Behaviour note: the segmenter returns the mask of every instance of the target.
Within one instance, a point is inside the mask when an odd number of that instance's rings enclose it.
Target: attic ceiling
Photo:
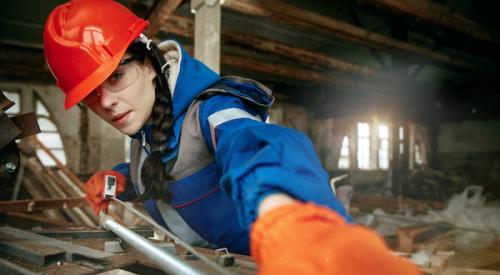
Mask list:
[[[480,118],[485,119],[500,117],[498,109],[500,48],[499,19],[496,13],[500,7],[499,1],[447,0],[436,1],[422,0],[287,0],[224,0],[222,13],[221,75],[234,74],[254,78],[271,86],[282,100],[301,104],[318,116],[342,116],[370,112],[390,111],[416,120],[431,121],[438,117],[443,121]],[[50,84],[54,82],[43,60],[42,34],[45,18],[54,7],[66,1],[8,0],[0,3],[0,80]],[[170,0],[130,0],[122,2],[137,14],[150,20],[150,31],[158,41],[171,36],[182,42],[188,49],[192,49],[194,16],[190,11],[190,1]]]

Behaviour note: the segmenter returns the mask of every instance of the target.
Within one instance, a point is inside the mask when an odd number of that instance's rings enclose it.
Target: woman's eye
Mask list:
[[[123,75],[123,73],[121,72],[116,72],[112,74],[109,78],[109,80],[116,82],[117,81],[121,79]]]

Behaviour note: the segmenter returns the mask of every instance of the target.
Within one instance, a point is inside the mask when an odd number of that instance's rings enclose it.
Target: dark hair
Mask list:
[[[155,100],[152,111],[151,120],[153,125],[151,147],[150,155],[145,159],[141,169],[141,180],[145,189],[144,193],[138,196],[136,200],[144,201],[150,199],[162,199],[167,202],[170,198],[170,193],[168,187],[168,182],[174,179],[166,170],[166,166],[162,161],[162,157],[174,149],[167,146],[167,141],[172,133],[173,118],[172,109],[172,96],[168,84],[168,68],[164,68],[164,73],[161,68],[167,63],[160,49],[151,41],[149,44],[150,50],[146,49],[146,44],[137,39],[129,46],[127,51],[132,54],[148,58],[157,74],[155,78],[156,87],[155,88]]]

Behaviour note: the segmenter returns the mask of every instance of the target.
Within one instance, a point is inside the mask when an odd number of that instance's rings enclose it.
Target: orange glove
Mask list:
[[[422,274],[416,267],[407,261],[392,255],[383,240],[375,233],[368,229],[361,226],[346,223],[340,215],[326,208],[311,204],[295,203],[289,205],[278,207],[260,217],[254,222],[251,232],[251,254],[259,266],[260,274],[313,274],[372,275],[402,274],[407,275]]]
[[[107,211],[108,207],[108,199],[103,199],[103,193],[105,185],[105,176],[107,175],[116,176],[116,196],[117,196],[124,191],[126,179],[122,174],[113,170],[103,170],[95,173],[85,184],[86,195],[86,199],[94,211],[97,216],[101,210]]]

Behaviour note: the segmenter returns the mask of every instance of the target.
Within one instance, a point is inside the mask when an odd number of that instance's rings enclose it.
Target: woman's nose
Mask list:
[[[105,109],[109,109],[111,108],[118,103],[118,98],[115,93],[109,91],[104,88],[100,87],[98,88],[99,90],[98,91],[100,94],[100,103],[102,108]]]

